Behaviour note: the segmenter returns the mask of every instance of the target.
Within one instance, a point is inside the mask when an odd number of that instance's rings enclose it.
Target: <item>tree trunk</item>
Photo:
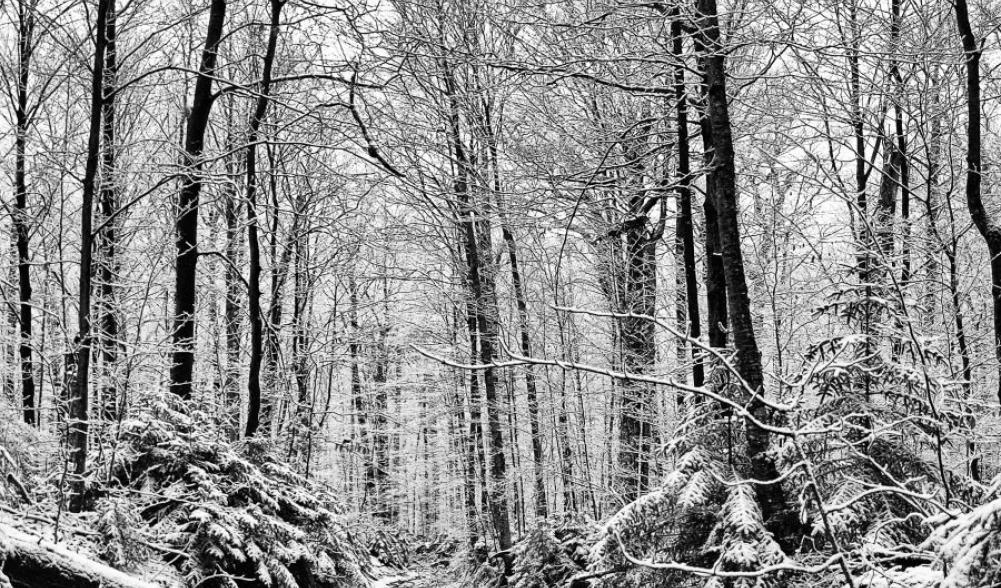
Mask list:
[[[879,189],[875,222],[876,242],[880,258],[876,260],[880,277],[874,278],[884,282],[892,270],[895,247],[895,238],[894,223],[896,211],[896,195],[900,182],[902,163],[902,156],[895,142],[889,137],[884,137],[884,162]]]
[[[991,273],[991,295],[993,303],[994,327],[994,344],[998,374],[998,397],[1001,401],[1001,228],[996,219],[991,218],[983,203],[981,191],[982,158],[981,151],[981,101],[980,70],[981,48],[971,26],[966,0],[956,0],[955,7],[958,28],[964,50],[967,74],[967,112],[968,118],[967,147],[966,200],[972,220],[985,241],[989,252]]]
[[[705,188],[706,194],[703,207],[705,220],[705,270],[708,340],[710,346],[714,348],[726,348],[728,336],[728,320],[726,283],[720,244],[719,228],[717,222],[715,168],[713,133],[708,111],[702,113],[700,120],[700,130],[702,139],[704,163],[706,170]],[[696,38],[696,49],[703,53],[702,43]],[[704,83],[702,89],[704,96],[708,94],[708,89]],[[702,62],[704,71],[706,58],[702,57]]]
[[[176,262],[174,308],[172,336],[172,360],[170,372],[170,391],[185,400],[191,398],[194,361],[198,233],[199,198],[203,182],[201,175],[203,165],[202,156],[210,112],[215,99],[212,91],[218,48],[224,27],[226,0],[211,0],[204,50],[202,54],[191,108],[187,118],[183,157],[182,185],[179,195],[176,222]]]
[[[15,198],[12,219],[16,236],[17,268],[19,303],[19,350],[21,374],[21,394],[24,423],[38,426],[39,420],[36,408],[34,371],[32,356],[32,333],[33,329],[32,292],[30,277],[29,214],[27,206],[26,155],[27,134],[31,124],[28,111],[28,88],[32,55],[34,49],[35,5],[21,0],[18,4],[18,72],[15,119]]]
[[[676,110],[677,154],[677,184],[678,208],[675,247],[684,269],[684,285],[683,296],[679,296],[679,303],[683,297],[684,323],[680,325],[681,331],[693,339],[700,339],[701,332],[697,274],[695,256],[691,188],[690,152],[689,146],[687,98],[685,75],[683,39],[680,16],[676,8],[671,21],[672,49],[676,62],[674,75]],[[704,370],[700,351],[693,346],[692,351],[692,362],[693,384],[698,387],[704,384]]]
[[[255,436],[261,423],[261,389],[260,378],[263,348],[263,333],[260,300],[261,296],[260,285],[261,264],[258,235],[256,154],[261,125],[266,115],[269,101],[273,66],[276,51],[280,22],[280,13],[285,0],[271,0],[271,9],[268,41],[263,61],[261,87],[249,125],[246,165],[247,182],[246,189],[249,254],[250,258],[248,303],[250,315],[251,335],[251,356],[248,377],[248,410],[245,437]]]
[[[491,366],[497,359],[496,347],[498,343],[498,312],[493,270],[489,267],[492,247],[489,223],[482,219],[482,211],[473,200],[470,189],[471,165],[461,140],[458,98],[456,94],[455,78],[447,63],[443,74],[449,106],[448,134],[458,173],[454,181],[454,189],[459,208],[464,242],[470,303],[479,345],[479,362],[485,366]],[[487,498],[493,527],[497,537],[499,550],[506,552],[512,545],[506,490],[506,462],[495,367],[486,367],[483,371],[483,393],[487,419],[489,448],[488,456],[490,479],[487,488]],[[505,570],[509,571],[510,559],[504,558]]]
[[[512,284],[512,290],[517,311],[519,352],[525,357],[532,357],[532,348],[529,328],[528,307],[515,237],[504,215],[504,206],[500,176],[497,140],[489,108],[485,103],[483,126],[488,147],[495,197],[501,216],[501,232],[508,255]],[[533,462],[533,483],[534,513],[538,518],[545,519],[548,515],[548,502],[546,497],[542,431],[539,418],[538,387],[534,365],[525,365],[524,370]]]
[[[623,371],[627,373],[648,374],[655,363],[655,323],[647,317],[655,316],[656,288],[656,244],[659,239],[645,222],[626,231],[625,241],[627,269],[624,284],[624,303],[621,331]],[[627,502],[635,501],[648,490],[650,479],[650,461],[653,439],[654,389],[650,384],[626,379],[621,384],[620,446],[618,463],[622,498]]]
[[[224,414],[223,421],[230,440],[237,440],[241,433],[241,395],[239,382],[241,374],[241,331],[243,311],[241,301],[245,289],[241,272],[242,232],[240,220],[242,204],[237,192],[238,171],[237,156],[226,157],[226,162],[228,181],[223,191],[224,203],[224,217],[226,225],[226,256],[229,262],[225,271],[225,286],[226,290],[225,307],[227,368],[224,386]],[[227,152],[235,152],[232,120],[233,108],[232,99],[227,104]]]
[[[117,224],[113,217],[118,207],[116,165],[117,161],[116,106],[114,91],[116,87],[118,69],[116,43],[116,11],[112,6],[108,14],[104,83],[105,94],[102,119],[103,163],[100,197],[101,215],[104,223],[100,233],[100,311],[99,324],[100,356],[103,373],[101,396],[102,419],[107,425],[119,419],[121,407],[117,379],[117,367],[119,347],[119,323],[115,300],[115,290],[114,283],[118,275],[117,250],[118,241]]]
[[[79,276],[79,295],[77,347],[78,351],[77,368],[70,399],[69,424],[69,441],[73,476],[69,509],[73,512],[80,512],[85,506],[85,480],[89,422],[89,369],[92,341],[91,322],[92,268],[93,240],[92,215],[98,168],[100,161],[102,105],[108,15],[113,9],[114,0],[100,0],[97,10],[95,30],[95,50],[91,91],[91,107],[86,164],[82,190],[81,227],[81,246]]]
[[[310,246],[308,234],[296,242],[294,286],[295,290],[293,304],[293,367],[296,389],[296,400],[294,409],[291,414],[292,426],[291,438],[294,444],[297,434],[307,435],[312,418],[310,407],[310,370],[308,361],[311,336],[309,329],[312,301],[311,291],[312,285],[308,271]]]
[[[904,83],[899,64],[901,30],[902,26],[901,0],[892,0],[891,5],[892,18],[891,29],[892,42],[894,46],[893,60],[891,64],[891,75],[896,86],[896,99],[894,105],[894,125],[896,146],[899,168],[899,184],[901,193],[900,212],[902,225],[901,230],[901,288],[906,287],[911,280],[910,237],[911,232],[910,219],[910,185],[907,141],[904,124],[903,108],[901,103],[904,99]]]
[[[851,99],[851,120],[855,144],[855,156],[856,210],[859,220],[856,224],[855,229],[858,251],[857,260],[860,279],[864,282],[868,283],[872,241],[867,223],[868,216],[866,158],[866,153],[860,71],[860,48],[861,38],[858,19],[858,0],[850,0],[849,9],[849,27],[851,35],[849,57],[848,55]]]
[[[705,80],[708,100],[707,107],[714,148],[714,167],[712,176],[727,294],[727,300],[734,346],[736,351],[735,366],[739,375],[753,392],[753,397],[740,399],[757,422],[770,423],[770,411],[762,400],[765,392],[761,358],[754,334],[741,248],[736,185],[735,158],[728,104],[724,55],[715,0],[699,0],[700,31],[707,54],[705,60]],[[770,434],[750,419],[745,420],[747,452],[750,463],[749,475],[752,479],[768,482],[776,480],[779,474],[769,451]],[[756,491],[766,523],[778,538],[787,535],[784,491],[779,483],[756,484]]]

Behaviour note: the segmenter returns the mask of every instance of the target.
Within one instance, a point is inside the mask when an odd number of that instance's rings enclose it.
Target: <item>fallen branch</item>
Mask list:
[[[74,552],[66,547],[24,532],[6,524],[0,523],[0,586],[5,576],[13,588],[157,588],[157,585],[134,577],[79,553]]]

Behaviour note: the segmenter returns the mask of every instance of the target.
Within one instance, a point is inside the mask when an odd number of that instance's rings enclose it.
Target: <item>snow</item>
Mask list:
[[[14,553],[26,554],[41,561],[51,562],[53,568],[63,568],[70,574],[91,578],[110,588],[158,588],[159,585],[138,579],[97,561],[83,554],[72,551],[63,545],[36,537],[7,525],[0,524],[0,552],[6,557]]]
[[[859,580],[859,588],[934,588],[943,578],[941,571],[937,571],[928,566],[919,566],[908,568],[899,568],[888,570],[872,570],[863,575]]]
[[[402,583],[410,582],[418,578],[417,574],[413,572],[409,572],[404,574],[384,577],[376,580],[371,584],[371,588],[391,588]]]

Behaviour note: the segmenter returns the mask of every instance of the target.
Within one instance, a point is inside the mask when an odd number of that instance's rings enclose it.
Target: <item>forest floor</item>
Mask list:
[[[447,571],[440,567],[422,563],[415,563],[409,569],[385,575],[378,579],[372,584],[372,588],[458,588],[463,585],[450,577]]]

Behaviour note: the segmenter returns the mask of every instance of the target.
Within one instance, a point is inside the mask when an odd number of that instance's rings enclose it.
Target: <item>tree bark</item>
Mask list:
[[[490,260],[492,248],[489,223],[482,218],[482,211],[473,200],[470,189],[471,163],[467,157],[460,132],[459,107],[454,75],[449,65],[445,64],[443,74],[448,102],[448,136],[458,172],[454,181],[454,189],[460,212],[467,267],[467,282],[478,341],[480,364],[490,367],[497,359],[496,347],[498,343],[498,313],[494,278]],[[496,368],[488,367],[483,370],[483,393],[487,419],[489,448],[488,456],[490,479],[487,485],[487,495],[492,524],[497,538],[499,550],[506,552],[513,545],[506,492],[506,463],[497,384]],[[505,570],[509,572],[510,558],[504,557]]]
[[[102,106],[103,99],[105,54],[107,43],[107,23],[109,13],[114,10],[114,0],[100,0],[97,10],[95,30],[95,49],[91,90],[91,106],[86,165],[82,188],[80,266],[79,270],[78,345],[77,368],[70,399],[69,424],[69,443],[73,475],[69,507],[72,512],[80,512],[85,506],[85,480],[89,425],[89,369],[92,341],[91,322],[92,268],[93,245],[92,216],[98,169],[100,162]]]
[[[655,363],[655,323],[647,317],[655,316],[656,288],[656,245],[659,237],[645,222],[625,233],[626,271],[623,314],[621,333],[623,368],[626,373],[648,374]],[[631,502],[643,495],[649,488],[651,469],[650,461],[653,441],[653,409],[654,391],[652,385],[627,379],[622,382],[619,461],[621,490],[624,501]]]
[[[967,113],[968,119],[967,146],[966,201],[973,223],[985,241],[989,252],[991,273],[991,296],[993,303],[994,327],[994,346],[998,372],[997,395],[1001,401],[1001,227],[996,219],[991,217],[984,205],[981,192],[982,175],[981,130],[981,93],[980,72],[981,48],[972,28],[966,0],[956,0],[955,7],[958,28],[964,52],[967,75]]]
[[[504,216],[504,206],[500,176],[497,136],[489,107],[484,103],[484,132],[487,143],[496,202],[501,215],[501,233],[507,251],[512,283],[512,290],[517,311],[519,351],[525,357],[532,357],[532,347],[529,326],[528,307],[520,264],[517,243],[509,224]],[[548,515],[548,503],[545,484],[543,441],[539,414],[538,387],[534,365],[525,365],[524,370],[533,462],[533,485],[534,513],[538,518],[545,519]]]
[[[115,282],[118,273],[117,252],[118,241],[117,224],[113,217],[118,207],[118,200],[116,168],[117,161],[116,106],[114,91],[116,87],[118,70],[116,37],[117,33],[115,9],[113,5],[108,14],[104,80],[104,93],[102,128],[102,177],[100,195],[100,207],[104,225],[100,232],[99,339],[103,378],[101,394],[102,419],[107,424],[119,419],[121,407],[117,379],[117,367],[119,347],[119,322],[115,300]]]
[[[910,237],[911,232],[910,219],[910,191],[908,151],[902,104],[904,88],[904,81],[900,71],[900,42],[902,23],[901,0],[891,0],[891,35],[893,46],[893,59],[891,63],[891,76],[896,86],[896,99],[894,105],[895,152],[898,160],[899,174],[899,185],[901,194],[900,209],[901,223],[901,288],[906,287],[911,280]]]
[[[687,93],[686,89],[683,40],[680,16],[676,8],[671,21],[672,48],[676,62],[674,72],[677,145],[677,180],[678,211],[676,223],[675,247],[683,264],[684,278],[684,324],[679,325],[684,333],[693,339],[699,339],[701,335],[700,312],[698,297],[698,285],[694,246],[689,138],[688,127]],[[692,365],[693,383],[696,387],[702,386],[704,382],[704,370],[700,350],[692,347]]]
[[[263,350],[263,331],[260,300],[261,296],[260,284],[261,266],[258,234],[256,148],[260,133],[260,127],[266,115],[269,101],[273,66],[276,52],[281,12],[284,0],[271,0],[271,8],[268,41],[263,61],[261,87],[249,125],[246,165],[247,182],[246,191],[248,226],[249,260],[250,264],[248,301],[251,331],[250,367],[248,375],[248,411],[245,436],[250,438],[256,434],[261,423],[261,407],[262,403],[260,378]]]
[[[700,119],[700,130],[703,146],[703,157],[706,170],[705,189],[706,193],[703,206],[705,221],[705,271],[708,341],[712,348],[726,348],[728,337],[728,327],[727,294],[716,209],[716,189],[714,162],[714,138],[708,111],[704,111]],[[696,39],[696,49],[701,53],[705,53],[702,42]],[[704,82],[702,86],[703,98],[707,99],[708,88]],[[700,58],[704,72],[706,58]]]
[[[867,226],[868,206],[866,188],[867,180],[865,135],[861,89],[860,58],[861,35],[859,30],[858,13],[858,0],[850,0],[849,9],[849,27],[852,36],[848,58],[851,100],[851,120],[855,144],[855,155],[856,213],[859,217],[855,230],[858,247],[857,262],[860,279],[864,282],[868,282],[872,240]]]
[[[752,397],[740,399],[756,421],[768,424],[771,420],[770,410],[762,400],[765,392],[761,357],[754,334],[740,240],[735,161],[726,85],[725,52],[722,44],[715,0],[699,0],[700,31],[707,54],[705,60],[705,81],[707,88],[707,108],[714,146],[713,171],[712,177],[727,293],[727,300],[734,346],[736,353],[735,366],[739,375],[752,391]],[[745,419],[745,427],[747,456],[750,462],[749,476],[765,483],[756,483],[756,491],[766,523],[778,538],[786,535],[785,498],[781,485],[773,482],[778,478],[777,467],[769,454],[770,434],[751,419]]]
[[[27,134],[31,124],[29,116],[28,93],[31,63],[34,47],[35,5],[21,0],[18,4],[18,74],[15,113],[15,172],[14,176],[15,198],[12,217],[16,239],[19,310],[19,350],[21,374],[21,394],[24,423],[37,426],[39,422],[36,406],[34,370],[32,355],[33,324],[32,293],[30,274],[29,212],[27,206],[26,154]]]
[[[226,165],[228,180],[223,193],[224,201],[224,218],[226,225],[226,256],[229,261],[225,271],[225,281],[226,295],[225,300],[226,344],[227,366],[224,387],[224,414],[223,421],[230,440],[237,440],[242,433],[241,424],[241,391],[239,382],[242,370],[241,365],[241,332],[243,311],[241,301],[245,291],[241,269],[242,237],[243,233],[240,221],[242,204],[238,194],[238,156],[226,157]],[[232,121],[233,106],[231,98],[227,103],[227,152],[235,152]]]
[[[191,398],[194,361],[198,233],[199,198],[203,183],[201,175],[203,165],[202,156],[210,113],[215,99],[212,90],[219,44],[222,37],[226,6],[226,0],[211,0],[205,44],[201,59],[191,108],[187,118],[183,155],[182,186],[179,195],[176,222],[176,263],[172,341],[173,352],[170,373],[170,391],[185,400]]]

